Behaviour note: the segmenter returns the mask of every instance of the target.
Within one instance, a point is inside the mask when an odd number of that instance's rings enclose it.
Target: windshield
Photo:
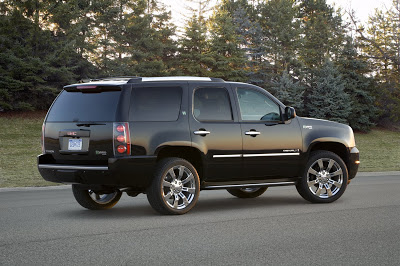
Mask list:
[[[109,91],[85,93],[78,91],[72,91],[70,92],[63,90],[52,107],[47,117],[47,121],[54,122],[100,122],[115,121],[115,114],[121,91]]]

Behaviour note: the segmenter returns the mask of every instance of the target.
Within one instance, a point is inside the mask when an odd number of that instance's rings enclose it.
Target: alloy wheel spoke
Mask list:
[[[332,195],[331,186],[330,188],[329,184],[325,184],[325,188],[329,197],[333,196]]]
[[[329,172],[334,164],[335,161],[331,159],[330,158],[328,166],[326,170],[328,172]]]
[[[195,179],[194,178],[194,177],[192,173],[190,173],[190,175],[182,181],[182,184],[185,184]]]
[[[170,191],[164,196],[164,200],[166,200],[170,199],[173,193]]]
[[[324,168],[322,159],[318,159],[317,162],[320,169],[321,172],[323,169]]]
[[[185,167],[184,166],[180,166],[179,169],[178,181],[179,180],[181,180],[184,172]]]
[[[175,209],[179,208],[178,207],[179,198],[178,194],[175,194],[174,202],[173,207]]]
[[[185,207],[189,205],[188,199],[187,199],[185,195],[181,192],[180,194],[179,192],[179,195],[182,199],[185,206]]]
[[[319,197],[320,196],[323,188],[323,185],[321,184],[319,184],[319,186],[316,192],[314,193]]]
[[[168,187],[171,188],[172,186],[173,185],[169,182],[165,180],[163,180],[163,185],[164,187]]]
[[[338,188],[340,188],[342,185],[342,183],[340,183],[334,180],[330,179],[328,182],[332,185],[333,185]]]
[[[308,182],[308,186],[310,187],[314,186],[314,185],[319,183],[316,178],[315,180],[309,181]]]
[[[339,175],[342,175],[343,173],[342,169],[338,169],[338,170],[330,174],[330,176],[331,178]]]
[[[99,194],[95,193],[96,200],[100,200],[101,199]]]
[[[172,179],[176,179],[176,176],[173,168],[171,168],[171,170],[170,168],[168,172]]]
[[[187,187],[183,187],[182,190],[184,192],[189,192],[190,194],[194,194],[196,189],[194,188]]]
[[[310,169],[308,171],[309,174],[312,174],[316,176],[318,175],[318,172],[312,168],[310,166]]]

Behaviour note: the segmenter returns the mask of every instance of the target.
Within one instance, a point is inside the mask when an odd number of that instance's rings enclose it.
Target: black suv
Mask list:
[[[241,198],[251,198],[259,196],[270,186],[295,185],[301,196],[311,202],[327,203],[337,200],[344,192],[350,179],[354,178],[358,170],[359,156],[352,129],[348,125],[322,120],[298,117],[292,107],[287,107],[265,90],[249,84],[224,81],[220,79],[196,77],[163,77],[157,78],[124,77],[104,79],[66,86],[53,103],[44,121],[42,132],[42,153],[38,158],[38,169],[43,178],[49,181],[71,184],[74,195],[79,204],[88,209],[107,209],[115,205],[125,191],[130,197],[146,192],[150,205],[161,214],[183,214],[193,208],[198,199],[200,190],[213,189],[225,189],[234,196]]]

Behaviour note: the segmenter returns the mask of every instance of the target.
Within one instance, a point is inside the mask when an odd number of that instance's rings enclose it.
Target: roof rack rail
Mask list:
[[[224,82],[224,80],[220,78],[201,77],[187,76],[168,76],[164,77],[133,77],[129,79],[127,83],[133,83],[148,82],[167,81],[189,81],[218,82]]]

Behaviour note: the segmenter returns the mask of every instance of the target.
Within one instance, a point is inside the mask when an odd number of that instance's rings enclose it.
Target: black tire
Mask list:
[[[73,194],[77,202],[83,207],[92,210],[103,210],[112,208],[120,199],[122,194],[119,190],[115,190],[115,191],[109,194],[97,193],[89,189],[86,189],[79,185],[73,183],[72,188]]]
[[[147,191],[147,197],[152,208],[161,214],[184,214],[191,210],[195,205],[198,199],[200,191],[200,183],[198,173],[191,163],[183,159],[182,158],[171,158],[167,158],[160,161],[157,165],[153,180]]]
[[[303,198],[313,203],[330,203],[340,198],[346,189],[348,180],[348,171],[346,165],[338,155],[329,151],[316,151],[311,153],[310,157],[306,165],[302,176],[296,185],[296,189]]]
[[[254,198],[259,196],[263,194],[268,188],[269,187],[247,187],[245,188],[231,188],[226,190],[230,193],[230,194],[239,198]]]

